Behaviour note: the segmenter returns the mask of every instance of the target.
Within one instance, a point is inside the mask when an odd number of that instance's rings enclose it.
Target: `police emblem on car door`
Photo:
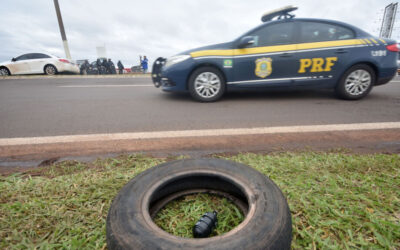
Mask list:
[[[255,61],[256,66],[255,69],[255,75],[261,78],[265,78],[271,74],[272,72],[272,59],[270,58],[260,58]]]

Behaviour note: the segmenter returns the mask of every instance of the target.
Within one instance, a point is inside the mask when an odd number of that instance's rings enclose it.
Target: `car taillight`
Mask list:
[[[388,45],[386,46],[387,50],[394,52],[398,52],[400,51],[399,46],[398,44],[390,44],[392,45]]]
[[[64,59],[59,59],[60,62],[66,63],[70,63],[68,60]]]

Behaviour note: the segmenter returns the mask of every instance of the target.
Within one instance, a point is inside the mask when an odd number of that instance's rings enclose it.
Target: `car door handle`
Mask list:
[[[292,54],[290,53],[284,53],[279,56],[281,57],[292,57]]]
[[[348,53],[348,50],[342,49],[338,49],[334,52],[337,54],[341,54]]]

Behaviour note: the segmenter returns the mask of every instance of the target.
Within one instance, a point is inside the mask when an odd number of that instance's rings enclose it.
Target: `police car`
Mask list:
[[[399,46],[394,40],[377,38],[358,28],[351,25],[336,21],[319,19],[295,18],[292,12],[298,7],[289,6],[266,14],[262,17],[263,24],[246,33],[232,42],[208,46],[187,51],[167,59],[163,58],[158,58],[153,65],[152,78],[156,87],[161,87],[163,91],[172,92],[189,92],[194,99],[203,102],[211,102],[220,99],[227,90],[236,90],[252,88],[264,89],[269,88],[329,88],[334,89],[338,96],[343,99],[354,100],[363,98],[371,91],[372,87],[387,83],[396,75]]]

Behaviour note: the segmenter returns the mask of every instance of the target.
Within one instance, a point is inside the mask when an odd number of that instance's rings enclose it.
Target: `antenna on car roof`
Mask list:
[[[261,19],[263,21],[261,22],[266,22],[270,21],[274,18],[277,17],[278,21],[280,19],[289,19],[295,17],[295,16],[296,15],[289,13],[298,9],[299,8],[291,5],[282,8],[271,11],[264,14]]]

